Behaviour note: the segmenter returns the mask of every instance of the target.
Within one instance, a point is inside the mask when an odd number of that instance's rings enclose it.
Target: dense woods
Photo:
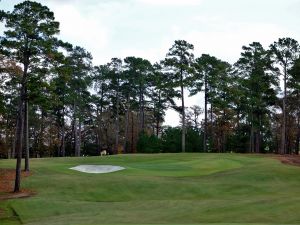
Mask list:
[[[228,152],[298,154],[300,138],[300,50],[298,42],[291,38],[279,38],[266,49],[257,41],[242,47],[240,58],[233,65],[208,54],[194,57],[192,44],[182,40],[175,41],[166,54],[166,58],[153,64],[146,59],[130,56],[123,59],[115,58],[103,65],[92,65],[92,55],[83,48],[58,39],[59,25],[53,14],[47,7],[35,2],[25,1],[14,7],[12,12],[0,11],[0,19],[6,29],[0,41],[0,150],[1,158],[17,158],[17,177],[20,172],[22,156],[25,160],[25,170],[29,170],[29,157],[100,155],[101,150],[106,150],[111,154],[145,152],[143,153],[173,152]],[[180,127],[163,126],[167,109],[174,109],[180,114]],[[204,93],[204,106],[186,107],[185,92],[193,95]]]

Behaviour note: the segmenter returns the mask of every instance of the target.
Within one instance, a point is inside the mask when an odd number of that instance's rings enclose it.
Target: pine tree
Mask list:
[[[54,20],[54,15],[46,6],[42,6],[40,3],[29,1],[25,1],[14,6],[14,10],[11,12],[1,12],[1,20],[4,20],[6,29],[4,36],[1,40],[2,52],[8,56],[13,60],[22,64],[23,66],[23,73],[20,90],[20,98],[18,106],[18,114],[16,138],[16,150],[17,154],[16,175],[14,192],[20,192],[20,180],[23,139],[25,108],[27,98],[26,93],[29,78],[32,67],[40,62],[41,62],[53,52],[58,45],[53,44],[58,40],[53,36],[59,32],[59,23]]]
[[[279,64],[281,68],[284,84],[283,88],[282,111],[283,118],[282,119],[281,141],[280,150],[280,154],[286,154],[286,136],[287,128],[286,130],[287,117],[288,117],[286,108],[287,106],[287,101],[288,89],[287,82],[288,84],[290,78],[290,74],[288,72],[291,68],[293,66],[294,62],[298,57],[300,53],[300,47],[297,41],[293,39],[289,38],[280,38],[278,41],[273,43],[270,47],[275,62]]]
[[[174,44],[170,49],[164,62],[165,68],[166,73],[168,73],[170,77],[169,78],[172,82],[171,86],[174,88],[180,88],[180,92],[181,104],[180,112],[182,120],[182,152],[186,151],[185,147],[186,137],[185,111],[185,107],[184,88],[188,87],[188,83],[193,72],[194,54],[193,56],[194,45],[190,44],[184,40],[177,40]]]

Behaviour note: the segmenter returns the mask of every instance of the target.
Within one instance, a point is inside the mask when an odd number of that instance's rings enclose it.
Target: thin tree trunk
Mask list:
[[[142,91],[142,132],[146,131],[145,130],[145,103],[144,98],[144,94]]]
[[[16,143],[17,139],[16,141],[17,134],[18,122],[19,121],[17,118],[16,125],[14,132],[14,135],[12,143],[12,145],[11,158],[15,158],[16,156]]]
[[[78,126],[77,122],[78,124],[78,119],[76,118],[74,118],[74,140],[75,144],[74,142],[75,146],[75,156],[78,157],[79,148],[78,135]]]
[[[62,128],[61,143],[61,156],[64,157],[65,157],[65,125],[64,116],[64,112],[63,114],[62,124]]]
[[[156,123],[156,136],[159,137],[160,123],[159,118],[157,118]]]
[[[45,125],[44,123],[45,113],[43,109],[41,109],[42,113],[41,111],[41,124],[40,128],[39,141],[39,146],[38,148],[41,154],[40,153],[40,157],[43,157],[44,153],[40,151],[43,149],[44,145],[44,135]]]
[[[250,142],[249,148],[249,152],[252,153],[253,153],[253,150],[254,146],[253,148],[254,144],[254,129],[252,123],[251,125],[250,138],[249,142]]]
[[[287,81],[287,68],[285,65],[284,70],[284,89],[283,106],[283,117],[282,126],[281,137],[281,141],[280,154],[285,154],[286,152],[286,101],[287,89],[286,85]]]
[[[237,128],[239,131],[240,125],[240,114],[238,110],[237,115]]]
[[[102,128],[103,112],[103,103],[104,89],[102,85],[101,92],[101,102],[100,111],[98,129],[98,142],[99,150],[99,154],[101,154],[102,148]]]
[[[29,112],[28,103],[27,89],[26,87],[25,92],[26,97],[24,111],[25,112],[24,123],[24,142],[25,162],[25,166],[24,170],[27,171],[31,170],[30,169],[29,162],[29,156],[30,158],[29,151],[29,119],[28,110]]]
[[[101,154],[102,148],[102,128],[101,130],[102,123],[101,125],[102,121],[102,105],[100,108],[100,114],[98,109],[97,108],[98,126],[97,130],[96,128],[97,134],[97,141],[99,154]]]
[[[139,122],[138,127],[138,133],[141,133],[143,130],[143,110],[142,103],[143,105],[142,100],[142,88],[140,83],[139,92],[139,107],[138,124]]]
[[[204,125],[203,142],[203,151],[206,152],[207,152],[207,111],[208,95],[207,97],[208,92],[207,85],[207,76],[205,73],[204,83],[205,87],[204,92],[205,103],[204,108],[205,106],[204,115]]]
[[[75,150],[75,154],[76,158],[78,156],[79,148],[78,132],[78,120],[76,117],[74,120],[74,134]]]
[[[24,122],[23,124],[24,117],[23,119],[24,112],[23,114],[24,109],[24,105],[23,94],[21,94],[21,99],[19,105],[18,119],[18,123],[16,135],[16,146],[15,144],[17,157],[16,168],[16,174],[15,181],[14,192],[19,192],[20,190],[21,174],[21,170],[22,152],[22,148],[23,134]],[[23,92],[22,90],[21,93]]]
[[[16,148],[15,150],[17,154],[16,171],[15,181],[14,190],[15,193],[20,191],[21,176],[21,172],[22,152],[23,137],[24,121],[24,112],[25,94],[25,90],[27,83],[27,76],[28,66],[29,62],[25,63],[24,64],[24,68],[22,80],[21,84],[20,97],[18,109],[17,123],[16,134]]]
[[[9,143],[10,141],[9,142],[10,137],[9,126],[9,116],[8,114],[6,120],[5,135],[5,144],[7,148],[7,158],[10,159],[11,157],[11,148]]]
[[[298,119],[298,128],[296,141],[295,148],[295,152],[298,156],[300,149],[300,124],[299,123],[300,119]]]
[[[133,153],[134,149],[134,120],[133,116],[134,118],[134,113],[131,113],[131,135],[132,133],[131,140],[131,153]]]
[[[82,139],[81,135],[82,125],[80,119],[78,122],[78,147],[77,156],[80,157],[81,155],[81,145]]]
[[[185,146],[186,148],[185,142],[186,136],[186,132],[185,115],[185,109],[184,94],[183,77],[183,71],[181,71],[181,93],[182,109],[182,152],[185,152],[186,151]]]
[[[115,135],[115,148],[114,150],[116,155],[118,153],[119,139],[119,114],[118,116],[119,112],[119,108],[118,110],[119,107],[117,105],[117,112],[115,124],[115,130],[116,128]]]
[[[117,103],[116,108],[116,112],[115,129],[115,146],[114,150],[115,154],[118,154],[119,138],[119,100],[120,102],[119,97],[119,86],[117,89],[116,98],[117,100],[116,105]],[[118,86],[119,84],[119,79],[118,81]]]
[[[260,132],[258,131],[256,131],[255,140],[256,141],[255,144],[255,151],[256,153],[260,153]]]
[[[251,111],[251,124],[250,139],[250,143],[249,152],[252,153],[254,152],[254,129],[253,118],[253,114]]]
[[[159,109],[155,109],[157,110],[156,125],[156,134],[157,138],[159,136],[160,124],[159,112],[160,108],[157,108]],[[161,93],[159,90],[158,97],[158,106],[161,106]]]
[[[76,105],[74,101],[73,110],[73,119],[74,123],[73,121],[74,125],[74,137],[75,157],[79,156],[78,155],[79,150],[78,135],[78,120],[76,114]]]
[[[125,136],[124,145],[123,147],[124,153],[127,153],[128,138],[129,124],[129,113],[130,107],[129,98],[127,98],[127,105],[126,112],[125,127]]]
[[[222,127],[222,152],[225,152],[226,150],[226,145],[225,147],[226,141],[226,121],[225,123],[226,113],[224,109],[223,112],[223,118],[222,122],[223,120]]]

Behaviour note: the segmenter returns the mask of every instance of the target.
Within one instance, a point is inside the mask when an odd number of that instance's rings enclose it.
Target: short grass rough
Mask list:
[[[26,178],[22,183],[23,188],[34,190],[37,194],[31,198],[9,200],[0,202],[0,225],[26,224],[31,225],[87,225],[162,224],[236,225],[259,225],[300,224],[300,167],[286,165],[270,157],[258,155],[218,154],[198,154],[193,154],[123,155],[104,157],[63,158],[31,159],[32,176]],[[68,169],[81,164],[98,165],[115,165],[125,167],[125,170],[107,174],[87,174]],[[0,160],[0,168],[14,168],[15,160]]]

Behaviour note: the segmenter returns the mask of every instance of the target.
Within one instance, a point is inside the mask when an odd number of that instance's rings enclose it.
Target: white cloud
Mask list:
[[[54,7],[55,15],[57,21],[60,21],[60,34],[62,39],[71,43],[71,44],[78,45],[82,47],[86,48],[86,50],[91,52],[97,62],[99,57],[98,52],[101,52],[103,48],[109,45],[109,31],[107,27],[102,23],[101,19],[95,19],[93,12],[92,11],[90,15],[86,15],[79,11],[79,8],[74,6],[70,4],[63,4],[58,7]]]
[[[182,35],[182,37],[191,43],[195,44],[195,55],[199,56],[204,53],[213,55],[229,62],[233,63],[239,58],[241,50],[243,45],[247,45],[253,42],[260,42],[264,47],[268,48],[269,45],[281,37],[290,36],[291,32],[281,27],[271,24],[240,24],[227,24],[226,27],[221,30],[215,30],[202,32],[200,31],[192,31],[188,33]]]

